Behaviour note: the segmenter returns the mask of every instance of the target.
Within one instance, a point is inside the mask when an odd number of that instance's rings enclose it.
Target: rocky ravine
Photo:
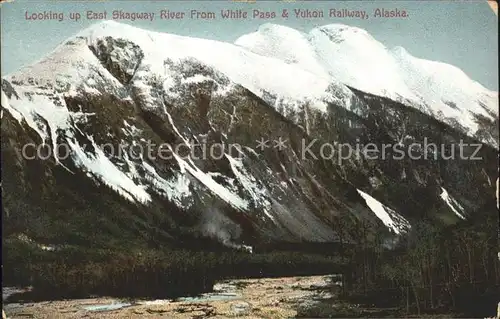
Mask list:
[[[482,156],[482,161],[455,159],[443,160],[439,151],[428,160],[396,159],[390,149],[385,159],[370,159],[357,153],[342,161],[304,156],[303,146],[312,143],[311,154],[321,154],[321,144],[349,143],[352,147],[369,143],[408,146],[413,143],[434,143],[458,150],[458,142],[475,143],[483,136],[490,141],[499,123],[482,116],[480,128],[471,138],[460,124],[450,126],[411,105],[363,92],[335,81],[326,79],[275,58],[263,56],[232,44],[160,34],[108,22],[94,26],[62,44],[44,60],[2,79],[2,186],[5,232],[7,236],[24,235],[46,245],[107,244],[111,240],[121,245],[129,243],[178,243],[187,234],[200,233],[232,246],[246,248],[270,241],[313,242],[349,241],[358,238],[362,224],[372,232],[387,237],[411,231],[412,223],[425,219],[437,223],[448,223],[493,212],[497,164],[495,147],[484,143],[476,155],[476,146],[464,147],[464,156]],[[154,158],[138,151],[109,154],[109,146],[149,144],[167,144],[172,148],[182,145],[183,154],[172,154],[167,146],[168,158]],[[28,142],[71,151],[68,158],[56,154],[45,160],[29,160],[22,156],[22,149]],[[203,158],[202,146],[239,145],[219,153],[217,157]],[[258,149],[255,142],[261,139],[277,140],[282,137],[287,147]],[[257,68],[274,68],[262,76]],[[423,150],[413,149],[414,154],[423,154]]]

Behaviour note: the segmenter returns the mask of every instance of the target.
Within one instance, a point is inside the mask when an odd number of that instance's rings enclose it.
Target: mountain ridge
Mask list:
[[[488,192],[493,188],[488,182],[496,172],[495,151],[486,144],[481,153],[486,160],[482,171],[469,161],[457,158],[449,161],[348,158],[342,164],[324,159],[316,160],[300,157],[300,144],[315,141],[354,144],[360,142],[401,143],[421,142],[425,138],[451,147],[460,140],[476,142],[457,126],[452,127],[412,106],[351,87],[333,79],[324,78],[278,59],[259,55],[231,44],[145,31],[113,22],[106,22],[88,28],[62,44],[51,54],[37,63],[2,79],[2,125],[2,137],[2,153],[10,175],[1,176],[7,210],[19,212],[19,207],[32,206],[21,211],[32,219],[44,197],[51,198],[50,213],[35,218],[55,223],[66,210],[107,221],[102,225],[91,223],[96,229],[122,227],[135,234],[144,232],[155,238],[174,238],[181,232],[193,229],[234,247],[270,240],[327,242],[355,240],[360,225],[369,224],[373,231],[390,237],[411,230],[411,223],[423,217],[458,221],[479,211],[489,201]],[[188,157],[173,156],[163,159],[108,153],[99,146],[109,143],[115,146],[152,142],[155,146],[166,142],[169,146],[188,145],[190,140],[208,146],[237,144],[243,147],[235,152],[225,152],[221,158],[197,158],[200,148],[188,146],[190,153]],[[65,144],[71,152],[70,158],[30,161],[18,156],[26,139],[56,147]],[[289,143],[285,149],[270,148],[258,153],[254,142],[262,137],[270,139],[285,138]],[[44,189],[40,202],[21,203],[10,194],[29,194],[37,189]],[[31,226],[11,213],[15,226],[42,238],[38,224]],[[86,198],[92,198],[97,206],[81,208]],[[91,189],[82,189],[66,184],[76,180]],[[110,209],[109,216],[100,215],[98,205]],[[68,216],[64,220],[89,236]],[[31,174],[43,170],[46,180]],[[465,153],[470,154],[475,150],[467,148]],[[478,187],[469,191],[468,184]],[[69,232],[59,225],[61,233]]]
[[[348,106],[348,100],[352,97],[345,85],[351,86],[366,92],[399,101],[423,111],[451,125],[458,125],[466,133],[498,148],[498,144],[494,136],[482,137],[482,119],[493,123],[498,115],[498,95],[472,80],[461,70],[449,64],[414,57],[405,50],[387,48],[362,29],[341,24],[332,24],[314,28],[307,34],[285,26],[266,23],[260,26],[256,32],[241,36],[235,42],[236,48],[225,42],[187,37],[145,30],[110,20],[95,24],[77,33],[76,38],[83,37],[90,43],[93,37],[106,33],[127,38],[140,43],[148,51],[157,51],[148,46],[159,46],[158,42],[169,43],[165,48],[172,59],[191,56],[215,67],[227,75],[236,83],[242,84],[260,97],[267,91],[271,91],[267,101],[281,104],[285,111],[298,102],[310,101],[312,106],[325,109],[325,103],[342,100],[342,104]],[[220,63],[224,61],[241,61],[250,58],[251,64],[255,71],[233,72],[243,63]],[[297,79],[305,79],[296,83],[287,77],[274,81],[269,81],[268,71],[276,76],[280,74],[297,74]],[[155,63],[156,71],[160,73],[162,57],[151,58],[161,62]],[[205,47],[205,50],[195,50],[197,46]],[[300,56],[293,57],[298,51]],[[218,55],[210,54],[211,50]],[[276,59],[285,62],[280,64]],[[292,43],[292,47],[284,49]]]
[[[280,58],[286,61],[287,57],[282,46],[273,44],[291,42],[298,43],[296,51],[302,52],[307,50],[315,52],[317,56],[304,61],[295,59],[295,63],[311,70],[322,70],[318,73],[323,76],[325,71],[332,77],[342,83],[376,95],[384,96],[416,107],[448,123],[459,122],[471,137],[479,128],[476,120],[476,116],[484,116],[494,120],[498,115],[498,94],[485,88],[476,81],[472,80],[459,68],[446,63],[416,58],[401,47],[389,49],[375,39],[363,29],[342,24],[332,24],[314,28],[307,34],[301,34],[303,42],[298,37],[297,31],[291,28],[268,23],[262,26],[255,32],[243,35],[234,42],[258,54]],[[488,141],[498,147],[494,139]],[[312,59],[314,67],[308,68]],[[331,41],[323,41],[325,36]]]

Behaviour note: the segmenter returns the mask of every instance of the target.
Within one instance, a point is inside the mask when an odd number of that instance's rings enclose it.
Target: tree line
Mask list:
[[[236,251],[207,252],[165,248],[161,249],[141,249],[125,250],[89,249],[78,247],[68,248],[58,251],[45,251],[22,242],[10,240],[4,243],[4,269],[3,276],[4,286],[14,285],[33,286],[30,293],[13,297],[25,300],[48,300],[74,298],[83,298],[95,295],[132,298],[174,298],[184,296],[191,296],[211,291],[215,282],[224,279],[292,276],[314,274],[328,274],[341,271],[341,260],[337,257],[296,252],[278,251],[253,254]]]
[[[412,232],[407,236],[400,239],[393,249],[383,249],[382,237],[370,242],[361,238],[359,245],[353,246],[351,252],[351,262],[345,275],[344,296],[383,306],[397,306],[409,313],[421,314],[426,313],[453,312],[470,316],[487,316],[494,312],[496,305],[500,300],[500,264],[498,258],[499,247],[498,236],[498,216],[491,214],[443,228],[426,219],[412,225]]]

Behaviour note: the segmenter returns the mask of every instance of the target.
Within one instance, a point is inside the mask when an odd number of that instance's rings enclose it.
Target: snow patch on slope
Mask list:
[[[362,196],[368,206],[383,223],[392,231],[397,234],[405,233],[410,227],[409,222],[403,217],[397,213],[393,210],[384,205],[374,198],[361,190],[357,189],[358,193]]]
[[[21,103],[13,103],[18,104],[16,108],[12,107],[8,100],[8,98],[2,90],[1,97],[2,107],[6,109],[19,123],[21,126],[24,120],[32,130],[33,129],[39,136],[43,144],[49,139],[47,128],[45,124],[39,120],[36,120],[37,114],[30,109],[28,105]],[[26,113],[26,116],[22,115]],[[20,110],[16,109],[21,108]]]
[[[23,118],[23,117],[21,113],[11,107],[9,101],[6,94],[2,91],[4,90],[0,90],[1,96],[2,116],[1,116],[3,119],[3,108],[4,108],[9,111],[10,115],[11,114],[20,124]]]
[[[189,201],[187,206],[185,202],[190,198],[191,194],[189,187],[190,183],[188,178],[183,174],[177,174],[173,179],[167,180],[161,177],[157,172],[154,167],[143,160],[142,164],[148,175],[146,178],[155,187],[162,190],[169,200],[170,200],[177,204],[178,207],[189,207],[191,203]]]
[[[271,203],[268,199],[268,191],[261,185],[259,185],[255,177],[248,173],[245,169],[241,159],[236,159],[226,154],[225,155],[231,166],[232,171],[247,193],[249,193],[254,202],[254,204],[258,206],[262,206],[264,212],[269,219],[276,223],[275,218],[271,214]]]
[[[33,84],[29,79],[19,75],[13,77],[17,81],[26,80],[25,85],[13,85],[20,99],[12,98],[7,105],[8,109],[18,121],[23,120],[40,135],[43,143],[52,142],[51,148],[54,161],[71,172],[60,160],[62,156],[58,153],[58,138],[65,138],[72,151],[71,156],[77,166],[87,171],[87,175],[94,177],[114,190],[130,201],[144,203],[151,201],[150,195],[146,192],[144,187],[135,183],[112,163],[89,136],[85,136],[94,150],[94,154],[86,153],[78,143],[74,141],[75,133],[78,129],[73,123],[85,123],[88,117],[94,115],[93,113],[73,112],[69,111],[64,101],[64,94],[57,92],[59,83],[56,79],[44,78],[48,81],[43,84]],[[32,70],[49,70],[33,65]],[[67,89],[73,88],[78,83],[71,83]],[[110,80],[106,75],[99,74]],[[72,94],[72,89],[66,95]],[[99,78],[95,74],[93,78]]]
[[[94,142],[91,137],[87,137],[94,148],[95,155],[84,152],[80,145],[74,142],[69,137],[68,143],[74,153],[73,159],[75,160],[75,163],[85,170],[91,173],[104,183],[124,197],[133,202],[138,201],[142,203],[146,203],[151,201],[151,197],[146,191],[144,186],[136,185],[128,176],[113,165],[102,151]]]
[[[215,181],[210,175],[203,172],[189,159],[189,163],[179,156],[172,151],[173,156],[177,161],[179,165],[182,172],[188,172],[194,177],[207,187],[210,191],[235,208],[241,210],[245,210],[248,206],[248,202]]]
[[[440,195],[441,199],[445,202],[458,217],[464,220],[466,219],[464,214],[465,214],[464,208],[452,197],[449,194],[447,190],[442,187],[441,186],[441,191],[442,191]]]

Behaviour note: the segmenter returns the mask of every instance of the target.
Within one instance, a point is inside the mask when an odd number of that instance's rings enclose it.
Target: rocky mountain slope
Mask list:
[[[349,242],[369,234],[385,239],[411,232],[412,223],[425,220],[435,223],[450,223],[492,212],[495,206],[494,195],[498,130],[497,97],[463,75],[453,67],[444,65],[437,69],[430,62],[414,58],[400,49],[371,57],[364,56],[357,41],[375,41],[362,30],[335,25],[315,29],[307,36],[274,25],[265,25],[254,34],[241,37],[235,44],[151,32],[112,21],[92,26],[68,40],[42,60],[2,79],[2,189],[5,232],[9,236],[24,235],[40,243],[54,245],[103,245],[114,242],[120,245],[141,242],[158,245],[168,242],[178,244],[200,236],[211,237],[231,247],[249,248],[267,242]],[[384,156],[366,156],[359,147],[368,144],[389,145]],[[440,145],[429,152],[417,147],[407,150],[412,143]],[[37,157],[31,144],[44,145]],[[390,68],[380,69],[375,62],[392,63]],[[339,159],[338,154],[345,154],[350,144],[351,157]],[[275,43],[274,49],[266,51],[268,41]],[[444,160],[454,150],[457,156]],[[345,57],[337,63],[334,56]],[[379,82],[377,75],[389,82]],[[265,148],[257,142],[267,141]],[[463,159],[473,156],[482,160]],[[441,102],[433,102],[438,95]]]

